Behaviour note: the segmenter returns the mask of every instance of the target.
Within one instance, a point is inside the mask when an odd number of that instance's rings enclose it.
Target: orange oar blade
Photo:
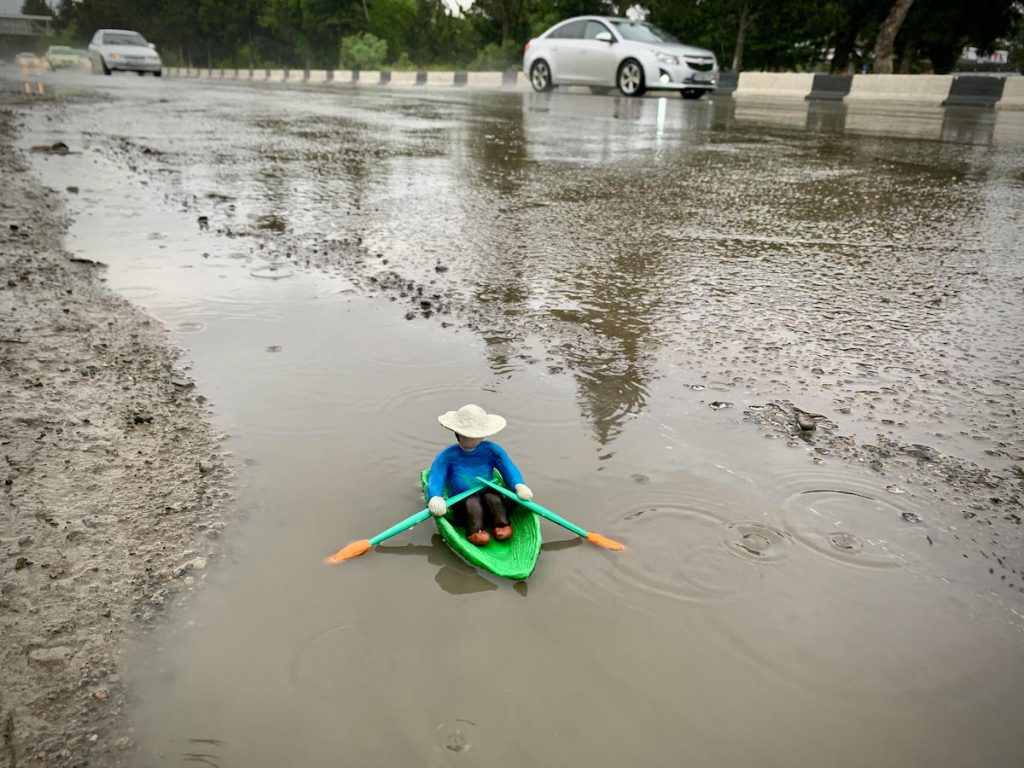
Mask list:
[[[370,549],[370,544],[369,540],[365,539],[352,542],[324,560],[325,564],[333,564],[337,563],[360,556]]]
[[[626,549],[622,543],[604,536],[595,532],[591,531],[587,533],[586,539],[590,542],[606,549],[618,551]]]

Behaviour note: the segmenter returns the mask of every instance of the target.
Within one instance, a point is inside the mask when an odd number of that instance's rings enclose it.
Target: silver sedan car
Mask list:
[[[88,47],[93,72],[108,75],[113,71],[133,71],[141,75],[147,72],[159,77],[162,71],[162,61],[153,44],[146,41],[140,33],[131,30],[111,29],[100,29],[94,35]]]
[[[719,70],[714,54],[710,51],[684,44],[668,33],[649,23],[614,17],[584,16],[561,22],[527,43],[524,53],[523,69],[535,90],[543,92],[560,85],[583,85],[595,88],[617,87],[625,96],[639,96],[649,89],[678,90],[684,98],[695,99],[715,89]]]

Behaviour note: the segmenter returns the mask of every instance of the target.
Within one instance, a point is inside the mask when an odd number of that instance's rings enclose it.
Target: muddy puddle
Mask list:
[[[245,524],[231,534],[226,562],[209,563],[192,599],[132,657],[140,764],[240,766],[342,762],[355,765],[702,765],[883,764],[1018,765],[1024,753],[1016,728],[1024,682],[1024,601],[1019,520],[1022,364],[1022,173],[1020,117],[909,113],[885,131],[874,112],[755,108],[731,103],[601,97],[237,87],[115,79],[106,99],[40,108],[26,142],[66,141],[72,154],[37,158],[35,169],[51,187],[73,186],[71,252],[109,264],[109,284],[162,320],[189,354],[190,374],[210,401],[243,473]],[[603,552],[546,523],[540,564],[528,581],[512,585],[470,568],[445,549],[429,522],[338,568],[320,559],[347,542],[375,534],[421,507],[417,473],[447,441],[436,414],[474,401],[509,418],[501,439],[543,504],[586,527],[626,542],[625,553]],[[833,425],[845,444],[923,445],[957,461],[948,478],[921,471],[914,456],[840,454],[837,441],[789,434],[750,414],[785,400]]]

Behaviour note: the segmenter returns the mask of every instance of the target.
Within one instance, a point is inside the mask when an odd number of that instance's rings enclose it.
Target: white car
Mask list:
[[[89,45],[88,50],[93,73],[109,75],[114,71],[134,71],[141,75],[149,72],[158,77],[162,74],[162,62],[152,43],[147,42],[143,36],[136,31],[113,29],[100,29],[94,35]]]
[[[625,96],[639,96],[649,89],[677,90],[686,99],[696,99],[715,89],[719,70],[714,54],[710,51],[683,44],[673,36],[649,23],[616,17],[583,16],[561,22],[527,43],[524,53],[523,69],[536,91],[547,91],[558,85],[583,85],[598,88],[617,87]]]

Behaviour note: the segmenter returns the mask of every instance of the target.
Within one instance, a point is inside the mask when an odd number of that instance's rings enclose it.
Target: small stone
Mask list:
[[[213,471],[214,467],[213,463],[209,461],[201,461],[197,463],[201,474],[208,474]]]
[[[99,688],[93,692],[92,696],[99,700],[106,700],[109,696],[109,690],[105,688]]]
[[[901,517],[905,522],[912,523],[916,524],[921,522],[921,518],[917,514],[910,512],[901,513]]]
[[[68,186],[66,187],[66,191],[73,194],[78,194],[79,192],[79,186],[75,186],[71,185],[73,186]]]
[[[725,409],[733,407],[733,403],[729,402],[721,401],[714,401],[709,404],[710,408],[717,410]]]
[[[15,563],[15,570],[21,570],[33,564],[34,562],[23,556],[20,557],[18,557]]]
[[[890,485],[885,488],[890,493],[898,495],[906,493],[905,490],[896,485]]]
[[[193,570],[202,570],[206,568],[207,562],[207,558],[197,557],[191,562]]]
[[[116,749],[123,750],[121,751],[130,749],[133,745],[132,740],[128,737],[123,737],[115,740],[114,745]]]
[[[435,267],[435,271],[439,273],[443,273],[448,271],[449,268],[444,265],[440,264]]]
[[[817,424],[814,418],[807,414],[802,412],[796,412],[796,418],[797,424],[802,431],[812,431],[816,429]]]

